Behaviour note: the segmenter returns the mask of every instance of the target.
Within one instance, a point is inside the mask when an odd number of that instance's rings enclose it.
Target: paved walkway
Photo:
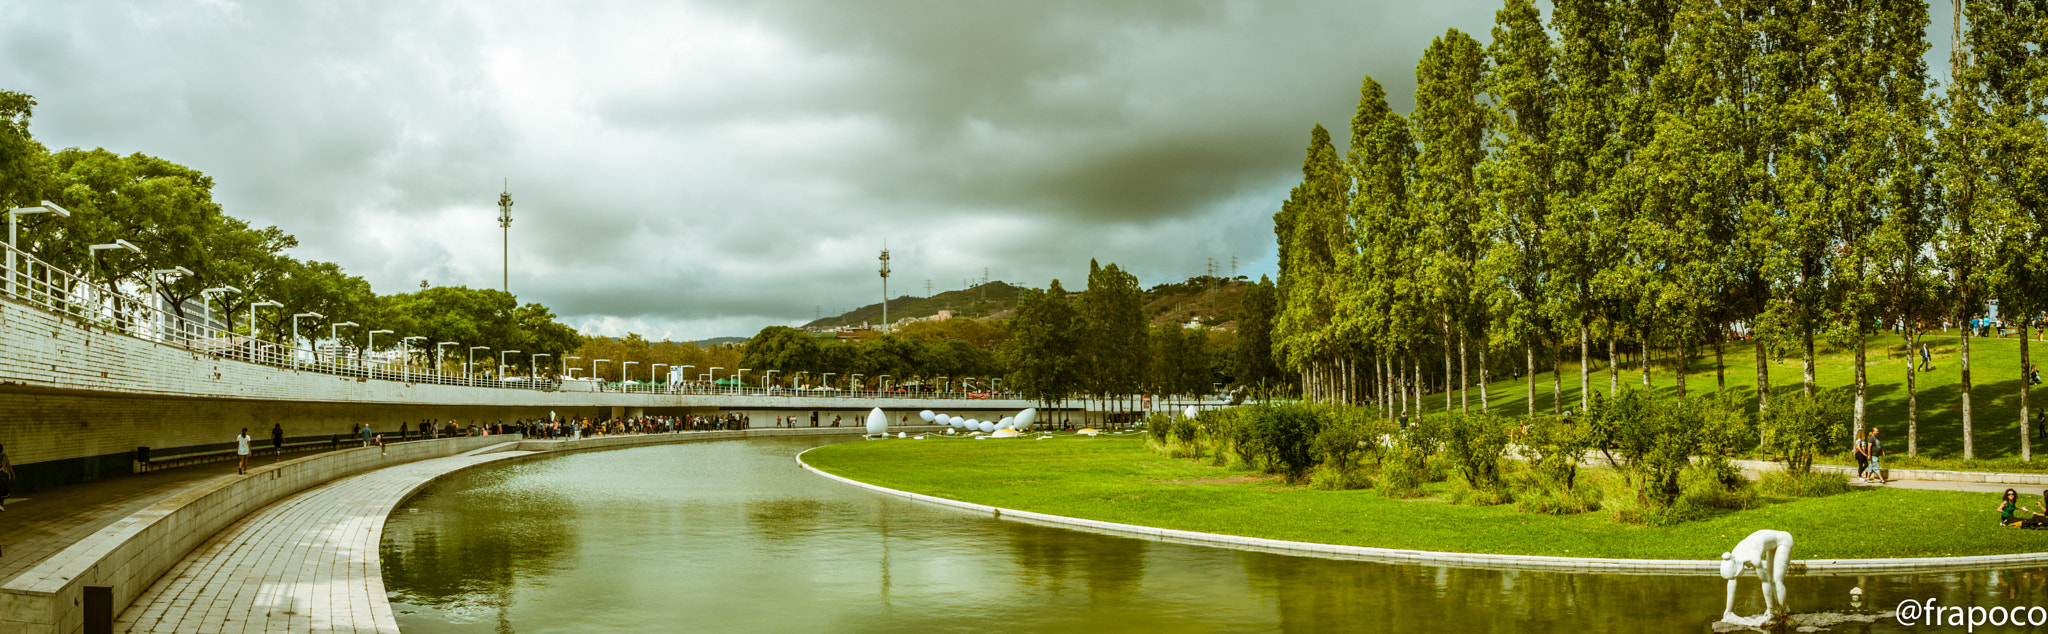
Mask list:
[[[460,455],[404,464],[342,479],[304,491],[243,518],[201,545],[143,594],[115,621],[116,632],[244,633],[259,632],[359,632],[398,633],[381,578],[379,548],[383,524],[395,505],[417,486],[443,474],[477,464],[531,454],[522,450]]]

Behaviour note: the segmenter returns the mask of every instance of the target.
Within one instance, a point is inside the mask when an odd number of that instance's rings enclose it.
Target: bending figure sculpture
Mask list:
[[[1727,580],[1726,602],[1722,621],[1753,626],[1769,621],[1773,616],[1783,616],[1789,614],[1785,604],[1784,578],[1790,562],[1794,540],[1788,532],[1767,529],[1754,532],[1736,545],[1734,549],[1721,555],[1720,575]],[[1739,617],[1733,611],[1738,578],[1744,573],[1754,571],[1761,584],[1761,593],[1765,599],[1766,613],[1754,617]]]

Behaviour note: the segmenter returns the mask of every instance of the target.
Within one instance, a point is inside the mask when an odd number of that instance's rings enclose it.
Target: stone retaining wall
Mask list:
[[[83,625],[82,598],[84,586],[111,586],[116,615],[188,552],[242,516],[307,488],[343,476],[395,464],[445,456],[495,445],[509,445],[517,436],[451,438],[389,445],[387,456],[374,447],[331,452],[253,468],[245,475],[230,475],[202,483],[105,528],[0,585],[0,634],[80,631]]]

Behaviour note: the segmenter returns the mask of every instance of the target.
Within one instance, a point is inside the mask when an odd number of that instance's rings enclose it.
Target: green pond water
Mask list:
[[[381,545],[384,581],[401,629],[409,634],[488,632],[1334,632],[1708,632],[1722,608],[1724,585],[1719,578],[1497,571],[1329,560],[1149,541],[1004,521],[870,493],[807,473],[792,458],[803,449],[845,438],[781,438],[688,443],[573,454],[481,467],[436,482],[393,512]],[[2048,569],[1881,577],[1794,577],[1788,583],[1795,612],[1847,610],[1851,587],[1864,587],[1874,606],[1889,608],[1904,599],[1935,597],[1938,605],[2048,606]],[[1958,628],[1849,625],[1837,632],[1935,632]],[[1753,581],[1743,584],[1744,614],[1762,611]],[[1974,631],[2037,631],[1979,626]]]

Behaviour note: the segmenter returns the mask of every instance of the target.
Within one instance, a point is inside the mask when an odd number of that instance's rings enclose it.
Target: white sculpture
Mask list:
[[[887,421],[887,417],[879,407],[871,410],[866,419],[866,430],[869,435],[882,435],[886,433]]]
[[[1036,408],[1028,408],[1019,412],[1014,418],[1013,427],[1021,429],[1029,429],[1035,419],[1036,412]]]
[[[1734,549],[1721,555],[1720,574],[1727,582],[1726,601],[1722,621],[1730,623],[1754,627],[1769,622],[1772,617],[1790,614],[1785,605],[1784,576],[1789,565],[1794,541],[1789,533],[1776,530],[1758,530],[1739,542]],[[1766,613],[1753,617],[1738,617],[1733,611],[1738,577],[1753,570],[1761,583],[1761,592],[1766,602]]]
[[[1184,417],[1188,419],[1195,419],[1198,415],[1198,411],[1196,407],[1190,404],[1183,413]]]
[[[997,422],[997,427],[1000,429],[1012,429],[1014,426],[1014,417],[1004,417]]]
[[[933,422],[936,416],[934,412],[930,410],[923,410],[918,413],[920,419],[928,423]]]
[[[984,421],[979,423],[978,428],[981,431],[985,433],[995,431],[995,427],[994,423]]]

